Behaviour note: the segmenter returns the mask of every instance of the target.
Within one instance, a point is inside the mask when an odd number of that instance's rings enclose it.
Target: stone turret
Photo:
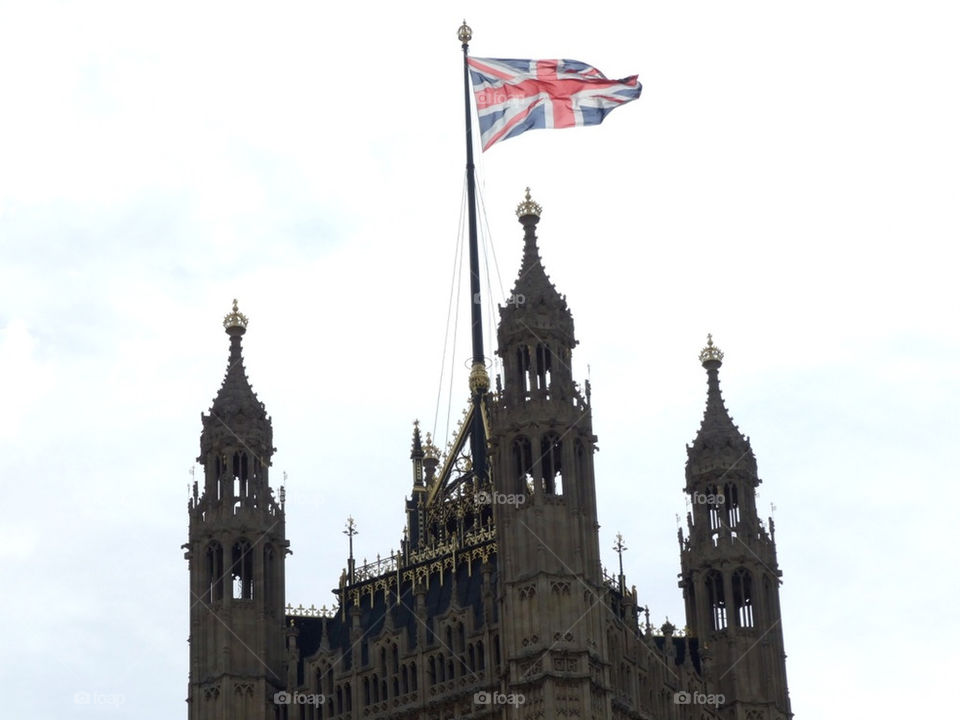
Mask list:
[[[724,404],[719,385],[719,372],[724,356],[710,335],[699,359],[707,373],[707,401],[701,425],[693,443],[687,448],[686,489],[692,509],[688,516],[688,537],[681,536],[681,586],[684,592],[687,624],[712,660],[704,673],[708,688],[724,697],[723,717],[774,720],[790,717],[779,603],[780,576],[774,540],[757,517],[756,488],[760,484],[755,456],[749,441],[735,425]]]
[[[503,362],[503,391],[491,401],[491,465],[496,491],[492,497],[499,552],[500,612],[508,691],[525,696],[524,717],[610,717],[610,699],[604,689],[609,683],[605,633],[605,592],[600,564],[593,459],[595,445],[589,408],[572,379],[571,352],[576,343],[572,317],[565,299],[548,279],[539,254],[536,231],[542,209],[528,193],[516,211],[524,232],[523,262],[508,306],[501,308],[497,351]]]
[[[285,686],[284,563],[288,549],[282,500],[276,501],[269,483],[269,470],[273,453],[271,420],[249,384],[244,367],[241,342],[249,322],[235,304],[224,320],[224,328],[231,341],[226,375],[208,413],[202,416],[201,453],[197,460],[205,469],[202,495],[196,486],[189,507],[189,541],[185,546],[191,571],[189,720],[220,720],[225,717],[265,720],[277,717],[273,696]]]

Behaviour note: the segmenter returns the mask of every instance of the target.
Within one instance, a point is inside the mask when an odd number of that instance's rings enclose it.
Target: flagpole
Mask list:
[[[470,386],[474,413],[471,431],[471,456],[475,475],[480,479],[486,478],[486,440],[481,408],[483,394],[489,389],[489,379],[486,372],[483,346],[477,226],[475,170],[473,155],[472,124],[470,105],[470,79],[468,61],[468,46],[472,36],[472,31],[464,20],[458,32],[458,38],[461,42],[463,55],[466,159],[468,216],[472,337],[472,367],[470,375]]]

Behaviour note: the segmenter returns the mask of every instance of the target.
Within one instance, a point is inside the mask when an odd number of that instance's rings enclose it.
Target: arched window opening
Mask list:
[[[477,649],[477,659],[478,671],[485,671],[485,660],[483,642],[479,640],[476,645]]]
[[[552,354],[549,346],[539,343],[536,347],[536,385],[537,389],[543,392],[549,391],[552,369]]]
[[[206,553],[206,578],[207,600],[210,602],[217,602],[223,599],[223,579],[224,574],[223,563],[223,551],[222,547],[218,542],[214,541],[208,545]]]
[[[467,658],[467,665],[470,672],[476,672],[476,658],[474,645],[472,643],[468,645]]]
[[[352,712],[352,697],[351,686],[349,682],[344,684],[346,712]]]
[[[263,554],[263,576],[264,582],[263,595],[267,613],[272,613],[276,590],[275,565],[275,552],[272,544],[267,543],[264,547]]]
[[[253,555],[249,541],[241,540],[233,545],[231,572],[233,583],[233,599],[250,600],[254,598],[253,567]]]
[[[706,490],[706,497],[705,497],[709,512],[710,528],[711,532],[717,531],[721,528],[722,522],[723,502],[722,497],[717,486],[708,486]]]
[[[418,689],[418,678],[416,662],[410,662],[410,673],[411,691],[415,693]]]
[[[519,436],[514,440],[513,447],[513,454],[514,474],[517,484],[517,489],[520,493],[533,494],[533,464],[532,449],[530,441],[526,436]]]
[[[430,686],[434,686],[438,681],[435,658],[432,656],[428,658],[427,678]]]
[[[541,444],[541,464],[543,472],[544,490],[547,495],[562,495],[563,488],[562,475],[562,442],[558,436],[551,434],[543,437]]]
[[[711,626],[714,631],[724,630],[727,625],[727,614],[722,575],[716,571],[710,571],[706,577],[706,585],[711,614]]]
[[[364,678],[363,683],[363,696],[365,705],[370,705],[371,703],[370,682],[369,678]]]
[[[516,354],[518,374],[521,379],[521,395],[525,400],[531,388],[530,377],[530,357],[529,348],[525,345],[517,348]]]
[[[409,680],[408,667],[404,665],[401,672],[401,685],[402,693],[405,694],[409,692]]]
[[[728,523],[731,528],[736,528],[740,520],[740,512],[738,494],[738,486],[734,483],[727,483],[724,487],[724,501]]]
[[[752,577],[750,573],[746,568],[739,568],[732,574],[733,603],[735,608],[738,627],[747,628],[754,627]]]
[[[577,495],[579,503],[584,506],[589,504],[589,498],[585,497],[588,491],[586,479],[589,477],[588,469],[589,459],[588,449],[578,437],[574,443],[575,464],[577,483]]]
[[[372,687],[372,699],[374,703],[379,702],[380,700],[379,685],[378,678],[377,674],[373,674],[371,683]]]
[[[343,712],[343,690],[341,686],[337,684],[336,691],[336,711],[338,714]]]

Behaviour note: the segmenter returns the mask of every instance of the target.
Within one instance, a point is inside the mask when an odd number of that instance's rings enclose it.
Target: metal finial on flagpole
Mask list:
[[[458,32],[458,38],[463,45],[467,45],[472,38],[472,29],[469,27],[464,19],[462,24]]]

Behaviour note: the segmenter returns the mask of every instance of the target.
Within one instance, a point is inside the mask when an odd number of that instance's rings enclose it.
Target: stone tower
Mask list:
[[[264,720],[276,717],[274,694],[284,687],[284,560],[287,552],[282,491],[278,504],[269,485],[269,468],[273,451],[271,421],[251,387],[244,371],[241,342],[248,322],[235,303],[223,323],[231,344],[225,378],[208,414],[202,416],[201,451],[197,460],[204,468],[202,493],[195,482],[189,506],[189,542],[185,546],[190,576],[190,676],[188,694],[189,720]]]
[[[608,660],[604,637],[605,593],[600,562],[593,458],[595,443],[589,406],[572,378],[571,353],[575,343],[573,320],[566,302],[547,277],[538,252],[536,230],[541,210],[528,193],[516,212],[525,232],[522,266],[511,297],[501,309],[497,352],[503,362],[503,387],[490,403],[490,458],[495,487],[493,497],[499,559],[499,599],[505,692],[523,694],[524,702],[509,717],[528,718],[580,717],[601,719],[610,717]]]
[[[759,482],[756,459],[748,439],[735,426],[722,400],[718,375],[724,355],[708,335],[708,341],[699,358],[708,375],[707,403],[699,433],[688,450],[686,488],[693,510],[687,515],[688,538],[681,537],[681,578],[688,629],[699,638],[706,663],[705,678],[709,688],[725,698],[719,714],[731,720],[778,720],[790,718],[779,597],[780,571],[778,567],[772,518],[768,530],[758,518],[755,492]]]

